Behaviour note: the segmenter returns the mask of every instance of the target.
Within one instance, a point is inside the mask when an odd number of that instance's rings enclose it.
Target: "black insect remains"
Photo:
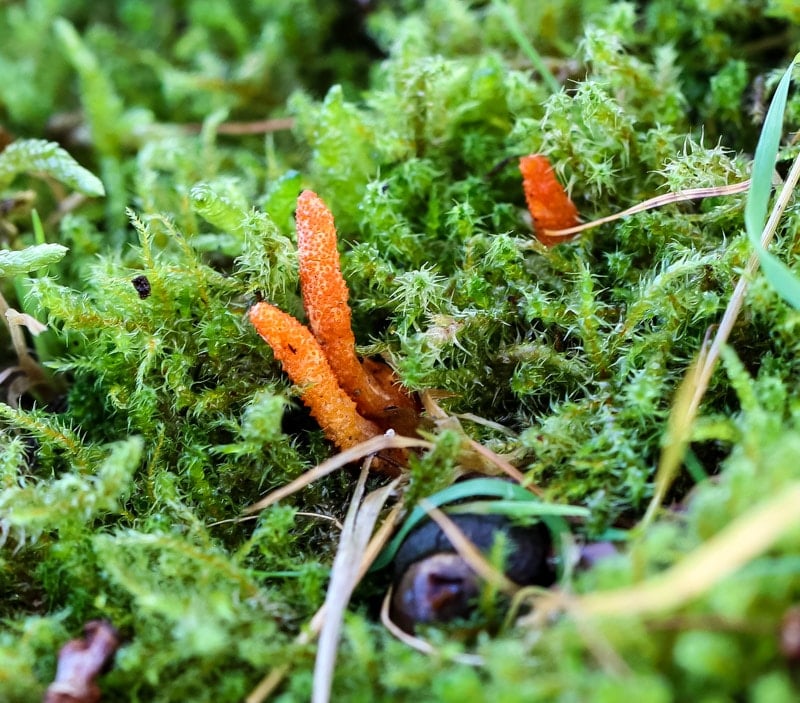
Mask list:
[[[396,554],[394,560],[394,594],[392,600],[392,619],[406,631],[412,632],[416,624],[444,622],[469,616],[481,589],[481,579],[457,552],[437,523],[429,520],[411,531]],[[455,514],[448,516],[475,546],[486,554],[491,550],[499,534],[504,536],[507,546],[504,574],[519,586],[532,585],[550,586],[556,577],[550,561],[551,541],[549,530],[541,523],[528,526],[515,525],[507,517],[500,515]]]
[[[148,278],[144,275],[138,275],[130,281],[141,299],[146,299],[151,293],[151,287]]]

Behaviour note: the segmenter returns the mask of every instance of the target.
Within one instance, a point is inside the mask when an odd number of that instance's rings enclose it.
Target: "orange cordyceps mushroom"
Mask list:
[[[577,209],[557,179],[549,161],[543,154],[520,157],[519,166],[523,179],[523,188],[529,212],[532,218],[536,238],[546,246],[553,246],[564,241],[563,237],[549,236],[547,232],[570,228],[578,224],[578,213]]]
[[[392,370],[384,363],[368,359],[360,362],[355,351],[355,339],[352,329],[347,286],[341,274],[336,233],[332,214],[316,194],[307,190],[300,195],[296,214],[301,290],[309,328],[269,303],[261,302],[251,308],[249,316],[260,336],[268,343],[287,374],[301,390],[301,396],[327,437],[339,447],[345,449],[389,429],[412,435],[417,426],[419,411],[418,402],[399,385]],[[398,449],[375,465],[380,470],[394,474],[406,455]]]
[[[393,374],[375,374],[356,357],[355,340],[351,324],[351,313],[348,303],[348,288],[341,273],[333,215],[316,193],[306,189],[299,197],[296,215],[300,283],[305,308],[311,330],[322,348],[343,389],[355,402],[361,414],[381,424],[388,418],[405,410],[415,409],[414,401],[395,383]]]

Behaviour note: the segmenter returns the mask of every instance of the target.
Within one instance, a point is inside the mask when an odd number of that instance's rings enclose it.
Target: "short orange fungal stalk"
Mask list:
[[[267,302],[259,302],[250,309],[249,318],[259,334],[273,350],[274,355],[281,363],[284,370],[293,382],[302,389],[302,399],[328,439],[342,449],[346,449],[381,433],[376,425],[358,414],[355,404],[339,385],[338,381],[320,346],[309,330],[293,317]]]
[[[579,215],[577,209],[557,179],[549,161],[543,154],[520,157],[519,166],[523,179],[523,188],[528,208],[533,221],[535,237],[543,244],[549,247],[565,241],[563,237],[549,235],[548,232],[571,228],[578,224]]]

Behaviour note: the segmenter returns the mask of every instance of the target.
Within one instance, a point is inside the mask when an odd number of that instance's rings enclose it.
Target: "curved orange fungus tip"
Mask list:
[[[302,400],[322,429],[328,439],[342,449],[346,449],[381,433],[378,427],[358,414],[355,404],[340,387],[336,377],[322,350],[310,331],[294,318],[271,304],[260,301],[249,310],[249,317],[256,330],[272,349],[274,354],[293,383],[300,387]]]
[[[533,221],[535,237],[544,245],[550,247],[567,240],[561,236],[552,236],[548,233],[577,226],[579,218],[577,209],[557,179],[548,158],[540,153],[521,157],[519,161],[519,168],[523,178],[523,188],[528,209]]]

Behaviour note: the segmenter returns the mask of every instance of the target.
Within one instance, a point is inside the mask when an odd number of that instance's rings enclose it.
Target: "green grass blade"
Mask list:
[[[541,56],[530,41],[521,30],[518,22],[513,12],[505,3],[498,0],[494,0],[492,4],[513,38],[539,74],[551,93],[556,93],[561,90],[561,86],[549,70]]]
[[[745,225],[748,236],[757,243],[765,224],[772,186],[772,178],[783,128],[783,120],[792,70],[794,66],[794,60],[784,73],[779,83],[768,110],[756,149],[753,166],[751,186],[749,191],[745,208]]]
[[[32,228],[34,235],[34,240],[37,245],[41,245],[46,244],[46,239],[43,226],[37,210],[34,208],[31,212]]]
[[[787,265],[763,248],[759,253],[760,263],[765,276],[774,289],[782,298],[796,309],[800,309],[800,280]]]
[[[520,519],[531,518],[538,518],[546,516],[573,517],[587,518],[591,516],[590,510],[584,507],[559,504],[543,503],[536,500],[509,500],[499,499],[496,500],[471,501],[467,503],[461,503],[448,509],[448,514],[504,515],[510,518]]]
[[[794,307],[800,309],[800,280],[789,267],[765,249],[761,242],[761,236],[765,225],[772,186],[772,178],[783,128],[783,120],[792,72],[800,56],[798,54],[782,76],[768,110],[756,150],[753,167],[752,182],[745,208],[745,226],[747,234],[759,258],[764,274],[777,293]]]

